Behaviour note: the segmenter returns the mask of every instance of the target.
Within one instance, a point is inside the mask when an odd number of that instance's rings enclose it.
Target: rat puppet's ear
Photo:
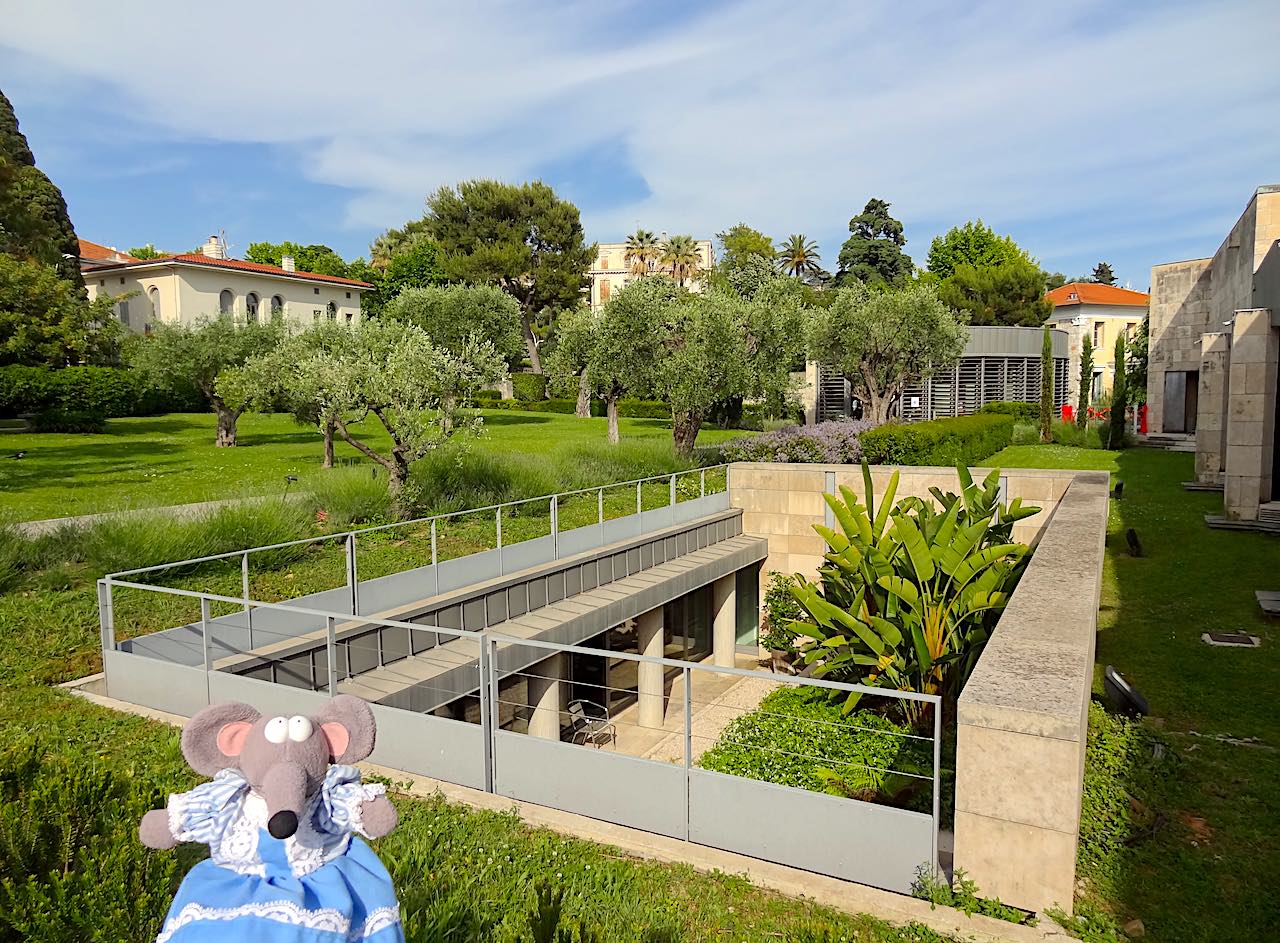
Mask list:
[[[376,726],[371,708],[365,701],[350,695],[338,695],[313,719],[329,746],[329,753],[334,763],[350,764],[364,759],[370,755],[374,748],[376,736]]]
[[[235,767],[252,726],[261,716],[255,708],[239,702],[228,702],[208,706],[198,712],[184,728],[181,740],[183,754],[192,768],[200,774],[211,777],[224,768]]]

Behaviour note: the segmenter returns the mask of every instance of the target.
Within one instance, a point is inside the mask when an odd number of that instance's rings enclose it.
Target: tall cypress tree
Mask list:
[[[79,266],[78,241],[60,190],[35,164],[34,156],[25,137],[20,130],[12,105],[0,90],[0,250],[19,258],[38,260],[54,267],[60,277],[82,290],[84,285]]]
[[[1077,408],[1076,425],[1082,429],[1086,426],[1091,393],[1093,358],[1093,349],[1091,337],[1086,331],[1083,341],[1080,365],[1078,402]]]
[[[1053,412],[1054,384],[1052,344],[1052,338],[1049,326],[1045,325],[1043,332],[1043,341],[1041,361],[1042,378],[1040,404],[1040,442],[1047,444],[1052,442],[1052,428],[1051,424]]]
[[[1120,334],[1117,338],[1115,350],[1115,373],[1110,411],[1110,424],[1107,447],[1116,450],[1124,448],[1125,418],[1128,402],[1128,395],[1126,371],[1126,348],[1124,335]]]

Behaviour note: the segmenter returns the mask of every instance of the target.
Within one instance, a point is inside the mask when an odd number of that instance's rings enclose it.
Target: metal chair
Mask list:
[[[570,718],[568,734],[571,743],[600,747],[604,743],[616,743],[616,728],[610,720],[608,710],[605,706],[586,699],[577,699],[569,702],[567,708]]]

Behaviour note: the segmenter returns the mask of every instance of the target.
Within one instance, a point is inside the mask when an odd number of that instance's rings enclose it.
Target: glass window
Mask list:
[[[318,309],[313,309],[313,323],[319,325],[322,313],[322,310],[317,308]]]
[[[126,326],[130,326],[130,321],[129,304],[128,300],[121,300],[117,306],[117,310],[119,321]]]
[[[161,303],[160,294],[157,287],[151,287],[148,291],[148,298],[150,302],[152,311],[151,321],[155,322],[162,319]]]
[[[278,321],[283,318],[285,311],[285,303],[283,297],[279,295],[274,295],[271,300],[271,316],[273,321]]]
[[[223,315],[228,315],[232,314],[234,307],[234,294],[229,290],[223,289],[219,296],[219,312]]]
[[[606,302],[610,299],[611,285],[610,281],[607,279],[602,279],[600,283],[600,302],[602,303]]]
[[[258,318],[259,299],[256,293],[249,293],[246,297],[246,323],[256,323]]]
[[[333,301],[329,301],[326,307],[327,317],[329,321],[337,321],[337,306]]]

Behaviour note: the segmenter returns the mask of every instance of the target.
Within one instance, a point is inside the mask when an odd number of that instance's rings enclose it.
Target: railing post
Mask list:
[[[211,703],[210,675],[212,668],[212,660],[209,633],[211,617],[210,600],[205,596],[200,596],[201,621],[202,659],[205,674],[206,688],[206,704]]]
[[[938,847],[940,823],[940,796],[941,704],[940,699],[933,704],[934,721],[933,726],[933,793],[932,814],[933,818],[932,839],[932,860],[935,876],[940,873],[938,856],[939,852]]]
[[[637,515],[641,514],[643,510],[642,497],[642,481],[637,481],[636,486],[636,511]]]
[[[705,497],[706,493],[706,471],[705,467],[700,470],[700,497]]]
[[[431,562],[433,571],[435,587],[433,595],[439,595],[439,581],[437,551],[437,520],[433,518],[430,524]]]
[[[670,477],[669,485],[670,499],[670,505],[673,506],[676,504],[676,475],[674,472]]]
[[[602,547],[605,541],[604,532],[604,522],[605,524],[604,514],[603,487],[598,490],[598,523],[600,534],[600,541]]]
[[[327,684],[330,697],[334,697],[337,693],[338,675],[336,660],[336,618],[329,615],[326,619],[326,655],[328,679]]]
[[[502,520],[501,514],[502,507],[498,506],[495,510],[496,549],[502,550],[503,545]]]
[[[494,731],[496,727],[495,699],[491,690],[492,676],[491,672],[493,655],[488,637],[482,635],[478,640],[480,655],[478,662],[480,689],[481,722],[484,753],[484,765],[485,791],[492,793],[494,789],[494,764],[493,749]]]
[[[250,599],[249,551],[245,551],[242,557],[241,569],[242,581],[243,610],[245,614],[248,637],[249,649],[253,648],[253,614]]]
[[[558,495],[553,495],[550,500],[550,517],[551,535],[553,543],[553,559],[558,559]]]
[[[346,536],[346,574],[352,615],[359,615],[358,590],[358,575],[357,568],[355,535],[353,531]]]
[[[98,598],[100,621],[100,634],[103,651],[111,651],[115,649],[112,585],[109,579],[98,580]]]
[[[684,687],[684,760],[685,780],[683,793],[684,805],[685,837],[686,841],[690,840],[690,800],[689,796],[690,782],[690,774],[692,762],[692,673],[689,667],[682,668]]]

